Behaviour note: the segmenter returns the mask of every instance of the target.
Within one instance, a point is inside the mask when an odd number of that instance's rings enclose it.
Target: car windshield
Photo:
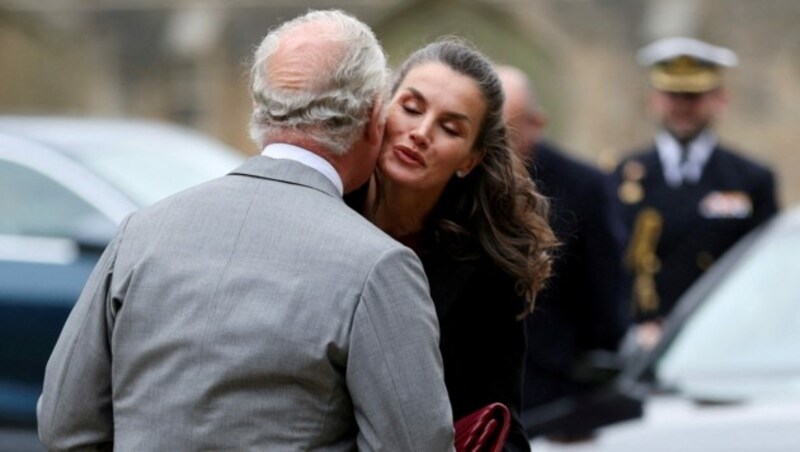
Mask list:
[[[724,276],[695,313],[691,315],[672,345],[656,365],[656,371],[659,381],[692,397],[722,400],[742,400],[765,396],[800,396],[800,257],[800,236],[795,225],[794,231],[785,228],[766,234]]]
[[[244,157],[216,143],[189,134],[176,136],[169,134],[148,134],[141,136],[127,137],[116,142],[87,140],[73,143],[64,151],[79,161],[126,194],[136,203],[143,206],[151,204],[173,193],[216,177],[223,175],[240,164]]]

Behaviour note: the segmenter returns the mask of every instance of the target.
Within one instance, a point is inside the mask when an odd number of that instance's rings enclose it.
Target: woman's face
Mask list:
[[[457,171],[469,172],[480,162],[480,153],[472,150],[485,112],[485,103],[477,85],[471,78],[458,73],[441,63],[431,62],[412,68],[401,82],[389,106],[384,142],[378,164],[382,175],[397,185],[414,189],[437,197]]]

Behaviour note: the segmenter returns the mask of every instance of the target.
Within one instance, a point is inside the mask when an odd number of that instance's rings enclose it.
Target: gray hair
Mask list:
[[[300,130],[313,140],[337,155],[344,154],[359,137],[368,121],[375,102],[381,98],[386,88],[388,73],[385,53],[369,27],[355,18],[339,10],[323,10],[310,12],[285,23],[268,34],[255,52],[251,73],[251,92],[254,103],[250,126],[250,136],[259,146],[263,146],[271,135],[288,130]],[[310,74],[311,81],[300,89],[285,89],[270,85],[269,77],[265,73],[282,37],[289,31],[310,23],[329,24],[334,31],[329,37],[330,41],[340,49],[336,55],[325,55],[321,62],[323,70],[316,70]]]

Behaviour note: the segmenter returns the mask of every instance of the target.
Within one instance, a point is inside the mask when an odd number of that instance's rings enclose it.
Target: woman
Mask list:
[[[441,345],[446,383],[456,420],[492,402],[503,402],[512,411],[512,427],[506,445],[508,449],[529,450],[527,438],[519,420],[525,341],[523,317],[532,310],[534,297],[551,271],[549,252],[556,242],[546,220],[547,202],[536,192],[527,172],[507,146],[502,113],[503,96],[500,82],[490,62],[481,54],[459,41],[445,40],[428,45],[411,55],[401,68],[392,91],[383,146],[376,174],[368,188],[347,199],[379,227],[416,251],[425,266],[441,329]]]

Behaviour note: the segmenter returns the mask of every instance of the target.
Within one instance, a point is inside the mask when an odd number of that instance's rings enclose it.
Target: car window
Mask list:
[[[90,224],[96,227],[98,222],[108,223],[109,227],[113,228],[113,222],[88,203],[61,184],[41,173],[18,163],[0,160],[0,234],[48,237],[73,237]]]
[[[800,394],[800,277],[800,234],[773,234],[762,241],[722,278],[697,311],[690,317],[672,345],[656,367],[659,380],[689,392],[746,398],[755,393],[778,392]],[[724,382],[736,380],[736,394],[730,394]]]

